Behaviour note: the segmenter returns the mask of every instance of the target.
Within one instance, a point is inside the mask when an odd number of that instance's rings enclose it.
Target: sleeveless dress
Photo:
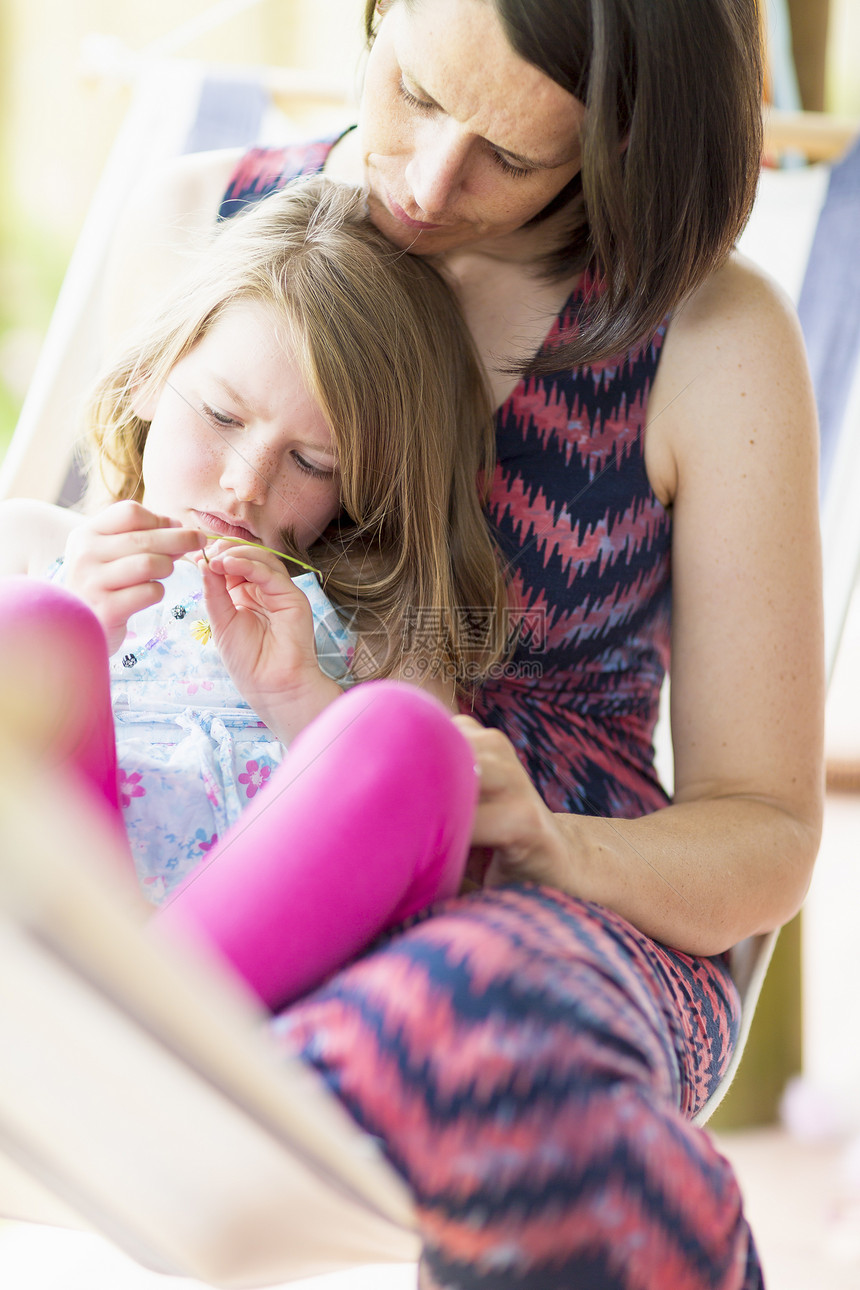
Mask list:
[[[206,618],[200,573],[192,562],[179,560],[166,580],[163,600],[131,617],[124,643],[110,660],[110,683],[118,762],[120,804],[138,879],[146,898],[158,905],[177,887],[227,832],[278,767],[286,749],[254,713],[234,685],[214,645]],[[343,685],[348,683],[353,641],[312,572],[293,579],[312,604],[317,654],[322,670]],[[56,567],[51,580],[62,581],[62,566]]]
[[[691,1120],[730,1062],[740,1008],[725,955],[698,959],[653,942],[612,911],[543,886],[522,884],[447,901],[402,927],[272,1022],[276,1040],[315,1068],[362,1127],[377,1137],[412,1191],[423,1242],[421,1290],[556,1290],[570,1286],[623,1290],[652,1286],[708,1290],[760,1290],[761,1269],[732,1169]],[[480,688],[472,709],[480,721],[504,729],[549,807],[560,811],[632,818],[658,809],[668,800],[653,770],[652,736],[669,649],[671,520],[649,485],[643,460],[647,403],[665,332],[663,327],[616,361],[522,380],[497,414],[497,463],[488,513],[510,566],[516,646],[512,660]],[[228,188],[220,213],[225,218],[298,176],[320,170],[335,140],[247,153]],[[575,323],[583,293],[572,292],[544,345]]]

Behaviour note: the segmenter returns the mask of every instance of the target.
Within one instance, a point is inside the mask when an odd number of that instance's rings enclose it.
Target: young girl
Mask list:
[[[171,897],[157,921],[213,943],[272,1007],[308,989],[385,926],[458,889],[469,841],[477,785],[467,744],[445,711],[465,678],[499,657],[499,632],[476,645],[460,607],[500,627],[505,593],[475,482],[491,461],[486,395],[468,334],[446,285],[427,264],[394,251],[366,219],[359,194],[320,179],[294,186],[220,232],[181,294],[99,384],[91,409],[96,458],[114,501],[91,518],[28,501],[0,508],[1,569],[48,582],[8,581],[0,624],[0,666],[8,678],[40,670],[49,728],[27,734],[66,757],[124,821],[138,875],[154,902]],[[387,679],[399,674],[426,676],[437,698]],[[327,595],[311,572],[291,580],[287,560],[318,569]],[[432,633],[413,630],[421,609],[431,610]],[[357,679],[375,682],[343,697],[340,689]],[[311,723],[279,770],[282,752]]]

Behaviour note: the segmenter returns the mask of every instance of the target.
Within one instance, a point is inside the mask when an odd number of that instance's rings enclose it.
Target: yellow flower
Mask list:
[[[211,626],[207,620],[201,619],[191,624],[191,632],[195,640],[204,646],[208,643],[211,637]]]

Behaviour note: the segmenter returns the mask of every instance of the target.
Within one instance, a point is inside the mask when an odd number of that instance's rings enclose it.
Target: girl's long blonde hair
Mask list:
[[[463,689],[504,656],[506,595],[498,554],[481,507],[480,482],[492,479],[494,444],[491,407],[473,342],[451,291],[430,263],[394,249],[368,220],[362,194],[320,177],[297,181],[224,225],[206,250],[192,280],[99,381],[88,410],[93,457],[113,498],[142,498],[142,460],[149,424],[133,410],[162,387],[174,366],[235,302],[260,302],[284,323],[308,388],[326,416],[337,448],[342,484],[342,515],[305,551],[298,551],[285,533],[285,549],[318,567],[328,596],[349,618],[365,645],[361,677],[437,669]]]

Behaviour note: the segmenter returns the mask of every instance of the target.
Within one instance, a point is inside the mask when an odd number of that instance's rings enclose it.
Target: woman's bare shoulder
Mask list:
[[[37,500],[19,498],[0,501],[0,575],[24,574],[36,577],[44,577],[56,559],[63,554],[69,533],[82,519],[81,515],[68,509]]]
[[[679,460],[691,450],[699,459],[709,446],[724,455],[747,443],[750,424],[780,426],[782,434],[816,435],[804,345],[794,305],[768,274],[743,257],[735,254],[678,309],[670,322],[650,401],[646,459],[652,483],[661,500],[671,502],[677,490]]]
[[[787,295],[767,273],[752,261],[736,252],[694,292],[678,310],[670,328],[675,343],[714,340],[728,334],[736,334],[743,345],[754,338],[765,344],[772,339],[775,326],[799,335],[795,309]]]

